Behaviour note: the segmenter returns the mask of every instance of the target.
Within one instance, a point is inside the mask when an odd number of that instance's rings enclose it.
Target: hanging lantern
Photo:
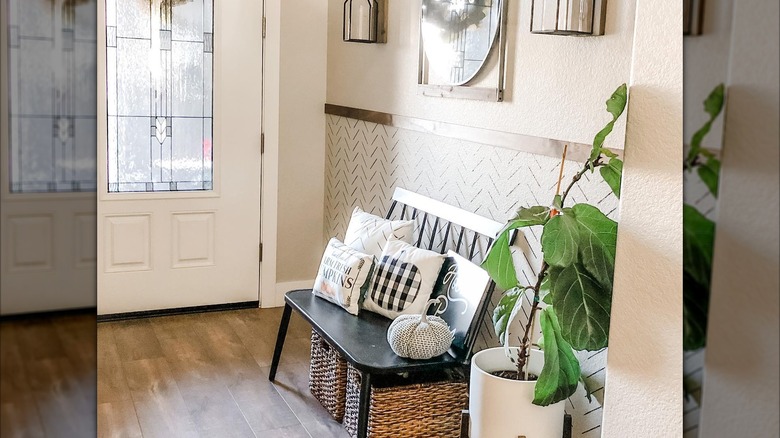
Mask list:
[[[538,34],[564,35],[571,36],[595,36],[604,34],[604,26],[606,14],[606,0],[533,0],[531,14],[531,32]]]
[[[703,0],[683,0],[683,34],[686,36],[696,36],[701,35],[702,31],[703,7]]]
[[[344,0],[343,40],[349,42],[372,43],[382,43],[386,42],[386,35],[384,27],[384,13],[383,8],[386,0]]]

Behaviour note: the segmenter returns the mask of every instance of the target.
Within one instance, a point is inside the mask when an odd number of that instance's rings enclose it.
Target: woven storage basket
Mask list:
[[[466,381],[462,379],[454,380],[434,380],[430,382],[384,386],[387,384],[372,385],[369,405],[368,438],[455,438],[460,437],[461,411],[468,407],[468,390]],[[343,425],[352,437],[357,437],[358,412],[361,372],[349,365],[347,379],[347,402]]]
[[[309,390],[337,422],[341,422],[345,412],[347,369],[347,363],[336,350],[323,339],[312,329],[311,340],[311,358],[309,380]]]

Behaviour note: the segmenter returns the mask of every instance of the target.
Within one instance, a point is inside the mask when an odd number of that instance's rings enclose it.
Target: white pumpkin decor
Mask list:
[[[421,314],[400,315],[388,326],[387,339],[393,351],[399,356],[414,359],[429,359],[440,355],[448,351],[453,341],[453,334],[448,325],[443,319],[437,316],[428,316],[426,313],[429,306],[438,301],[430,300]]]

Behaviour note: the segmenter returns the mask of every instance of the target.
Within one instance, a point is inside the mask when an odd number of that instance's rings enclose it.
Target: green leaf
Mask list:
[[[709,158],[704,165],[698,167],[697,172],[699,176],[709,190],[712,195],[717,198],[718,194],[719,177],[720,169],[720,161],[715,158]]]
[[[549,219],[550,211],[550,207],[538,206],[531,207],[523,207],[518,210],[515,215],[502,230],[501,233],[524,227],[538,225],[542,225]]]
[[[544,260],[551,266],[568,266],[576,260],[579,239],[577,222],[571,209],[563,209],[562,213],[549,220],[544,226],[541,241]]]
[[[512,288],[504,293],[493,313],[492,318],[495,333],[503,345],[505,333],[509,325],[511,316],[515,307],[518,305],[518,301],[525,290],[521,288]]]
[[[684,351],[691,351],[704,347],[706,343],[706,335],[708,311],[709,299],[709,291],[707,286],[696,281],[691,276],[684,272],[683,275],[683,343]]]
[[[606,124],[604,128],[594,136],[593,147],[589,160],[591,162],[595,161],[602,152],[602,146],[607,136],[613,131],[615,122],[622,114],[624,112],[627,101],[627,88],[626,84],[622,84],[613,93],[610,98],[606,103],[607,110],[612,116],[612,120]]]
[[[561,210],[563,201],[562,200],[562,196],[558,194],[559,195],[555,195],[553,201],[553,207],[554,207],[559,210]]]
[[[602,130],[598,132],[594,138],[592,151],[590,157],[589,156],[590,161],[594,161],[601,154],[603,144],[609,134],[613,131],[614,127],[614,120],[609,122],[608,122]]]
[[[710,282],[715,232],[715,224],[690,205],[684,203],[683,210],[683,271],[695,281],[708,291],[710,287]]]
[[[724,103],[724,98],[725,88],[722,83],[713,89],[704,102],[704,108],[710,117],[708,121],[698,130],[693,134],[690,144],[690,149],[686,160],[687,166],[691,166],[699,154],[703,152],[701,145],[704,138],[710,131],[713,123],[722,110]]]
[[[684,204],[683,209],[683,344],[685,352],[704,347],[706,343],[706,334],[715,229],[715,223],[704,216],[690,205]]]
[[[716,118],[722,110],[724,104],[724,100],[725,88],[724,84],[720,84],[713,89],[704,102],[705,111],[709,114],[712,119]]]
[[[611,289],[604,288],[579,262],[563,268],[554,267],[549,270],[552,280],[552,297],[553,305],[563,322],[562,335],[576,350],[596,351],[607,346],[610,321],[611,295]]]
[[[551,291],[551,287],[550,275],[545,275],[544,279],[543,279],[539,289],[540,297],[541,301],[548,305],[552,305]]]
[[[606,103],[607,111],[612,115],[615,120],[621,116],[625,108],[627,101],[627,85],[624,83],[616,89],[613,93],[610,98]]]
[[[611,158],[607,165],[600,168],[600,172],[603,178],[610,187],[615,195],[620,198],[621,183],[622,179],[623,162],[616,158]]]
[[[580,377],[580,367],[571,347],[562,336],[558,319],[552,307],[547,307],[541,311],[540,320],[544,342],[544,365],[535,386],[533,404],[541,406],[547,406],[566,399],[575,393]]]
[[[602,148],[601,152],[607,157],[611,159],[614,158],[618,158],[618,155],[608,149]]]
[[[578,247],[581,263],[592,277],[607,290],[611,290],[613,281],[617,234],[617,223],[602,213],[599,209],[588,204],[577,204],[572,208],[579,228],[579,239]]]
[[[482,264],[483,269],[487,271],[490,276],[501,289],[508,290],[517,285],[517,276],[509,246],[508,233],[510,232],[506,231],[499,235],[493,244],[486,258]]]
[[[584,376],[581,375],[579,381],[582,384],[586,394],[586,398],[590,404],[592,401],[592,392]]]

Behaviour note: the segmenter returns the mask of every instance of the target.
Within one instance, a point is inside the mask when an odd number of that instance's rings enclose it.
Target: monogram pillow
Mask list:
[[[363,306],[365,309],[393,319],[402,314],[420,314],[425,310],[425,306],[430,297],[444,260],[444,256],[435,252],[419,248],[399,240],[389,240],[385,246],[376,265]]]
[[[414,220],[403,221],[403,220],[391,221],[366,212],[357,207],[353,211],[345,236],[344,243],[358,251],[379,257],[386,243],[390,240],[398,239],[411,244],[414,228]]]
[[[313,288],[313,294],[339,305],[353,315],[357,315],[359,311],[359,302],[367,289],[373,266],[373,256],[361,253],[333,238],[329,242],[325,250]]]

